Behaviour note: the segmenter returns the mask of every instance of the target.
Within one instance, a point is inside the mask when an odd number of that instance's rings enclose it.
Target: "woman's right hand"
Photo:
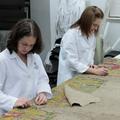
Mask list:
[[[95,68],[89,67],[87,71],[85,72],[88,73],[89,73],[97,75],[104,76],[108,75],[108,69],[107,69],[104,67],[99,67]]]
[[[15,104],[14,107],[17,107],[26,108],[30,106],[30,101],[26,98],[18,98],[18,99]]]
[[[104,68],[105,67],[101,67],[96,69],[95,68],[94,73],[97,75],[105,76],[108,75],[108,69]]]

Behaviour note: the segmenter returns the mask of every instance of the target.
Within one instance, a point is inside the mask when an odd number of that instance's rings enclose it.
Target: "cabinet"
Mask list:
[[[13,1],[9,0],[0,0],[0,30],[7,30],[11,29],[12,26],[19,20],[23,18],[30,17],[29,10],[30,9],[29,6],[31,6],[27,3],[29,3],[29,0],[11,0]]]

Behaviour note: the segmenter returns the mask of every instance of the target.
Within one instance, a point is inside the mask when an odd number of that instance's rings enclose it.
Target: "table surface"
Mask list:
[[[72,79],[52,89],[53,94],[53,98],[51,100],[50,99],[46,105],[38,106],[37,106],[33,103],[34,104],[30,107],[26,109],[13,109],[8,116],[4,116],[0,118],[0,120],[120,120],[120,106],[119,108],[120,102],[120,60],[110,59],[110,58],[106,60],[105,59],[104,64],[100,65],[109,68],[109,75],[107,76],[101,76],[82,74],[84,75],[79,75]],[[72,107],[67,100],[64,94],[64,85],[66,85],[66,84],[77,90],[78,90],[89,93],[98,97],[102,100],[101,101],[97,103],[89,104],[83,107],[76,106]]]

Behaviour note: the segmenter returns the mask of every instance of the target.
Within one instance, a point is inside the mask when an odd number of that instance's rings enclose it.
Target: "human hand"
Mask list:
[[[30,101],[26,98],[19,98],[16,102],[14,106],[15,107],[17,107],[26,108],[30,106]]]
[[[94,73],[97,75],[105,76],[108,75],[108,69],[103,67],[95,69],[94,68]]]
[[[35,104],[40,105],[46,104],[47,102],[47,98],[45,94],[46,93],[41,92],[43,93],[39,93],[35,99]]]

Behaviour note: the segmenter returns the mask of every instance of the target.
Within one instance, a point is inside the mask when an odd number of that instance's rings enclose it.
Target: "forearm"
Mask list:
[[[37,94],[41,93],[45,93],[48,99],[49,99],[53,96],[52,95],[51,89],[49,84],[50,83],[44,82],[38,85]]]
[[[14,106],[14,105],[17,100],[17,98],[12,96],[7,95],[0,91],[0,108],[5,111],[7,111],[11,110]]]

